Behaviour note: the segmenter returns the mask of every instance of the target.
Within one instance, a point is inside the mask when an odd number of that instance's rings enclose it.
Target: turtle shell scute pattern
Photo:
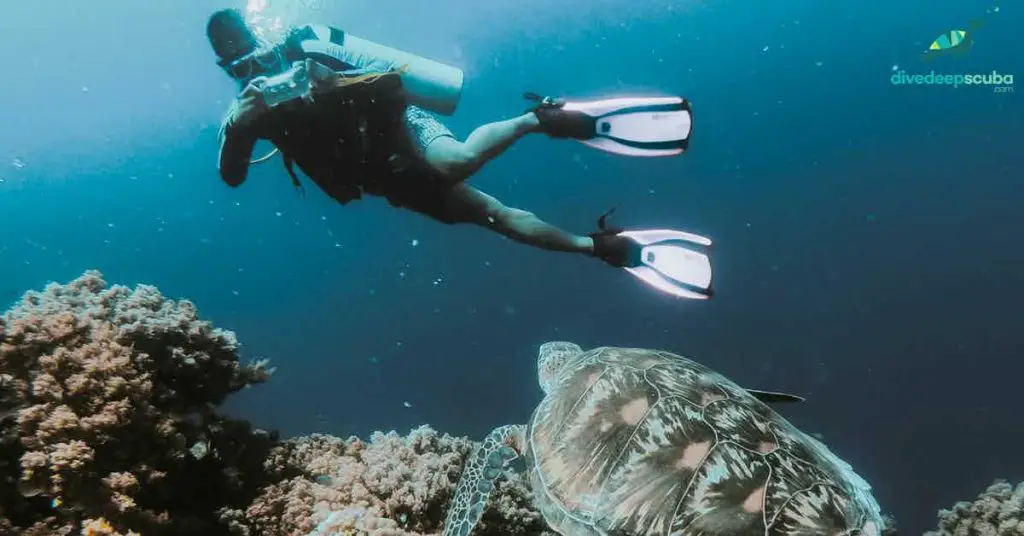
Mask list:
[[[574,525],[585,524],[610,533],[701,536],[750,535],[876,535],[881,522],[876,503],[863,495],[866,484],[820,443],[806,435],[733,382],[702,365],[674,354],[646,349],[600,348],[588,351],[571,362],[553,392],[540,403],[530,424],[528,451],[546,498],[561,506]]]

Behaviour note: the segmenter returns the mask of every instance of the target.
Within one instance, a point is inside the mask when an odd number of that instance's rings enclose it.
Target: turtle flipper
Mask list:
[[[805,398],[798,395],[788,393],[750,389],[744,389],[750,394],[762,402],[769,403],[804,402]]]
[[[444,524],[444,536],[469,536],[482,515],[495,482],[501,476],[506,465],[518,457],[524,444],[525,431],[523,426],[515,425],[507,425],[495,429],[485,438],[481,446],[467,460],[458,484]]]

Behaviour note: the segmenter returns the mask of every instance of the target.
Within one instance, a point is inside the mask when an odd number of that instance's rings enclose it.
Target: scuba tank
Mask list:
[[[317,39],[300,41],[299,45],[306,53],[320,53],[335,57],[351,56],[366,57],[385,62],[394,66],[400,70],[400,77],[408,103],[443,115],[452,115],[460,99],[464,81],[464,74],[461,69],[403,51],[389,47],[346,33],[332,30],[331,41]]]
[[[465,76],[461,69],[361,38],[331,27],[309,25],[290,33],[284,42],[270,48],[258,49],[228,64],[222,66],[242,87],[258,75],[274,77],[275,89],[280,82],[281,100],[300,94],[307,81],[285,73],[297,62],[311,56],[324,56],[351,65],[356,59],[365,60],[357,63],[384,63],[393,69],[389,74],[399,75],[403,92],[408,103],[442,115],[453,115],[461,96]],[[318,35],[317,28],[324,33],[330,33],[328,40],[325,35]]]

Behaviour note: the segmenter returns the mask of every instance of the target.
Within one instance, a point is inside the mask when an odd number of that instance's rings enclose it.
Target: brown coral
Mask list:
[[[440,533],[448,504],[466,458],[477,445],[469,440],[441,434],[423,425],[404,437],[394,433],[374,433],[368,443],[354,437],[347,440],[329,436],[314,435],[286,442],[268,458],[268,465],[276,472],[298,469],[302,474],[267,487],[242,516],[267,533],[286,535],[306,535],[319,528],[322,534],[418,535]],[[530,491],[521,475],[510,471],[498,488],[476,534],[539,534],[546,526],[531,505]]]
[[[1015,487],[1005,480],[997,480],[978,496],[974,502],[957,502],[952,509],[939,511],[939,525],[936,531],[928,532],[924,536],[1024,536],[1024,481]]]
[[[240,366],[235,336],[199,319],[192,303],[165,299],[154,287],[108,287],[97,272],[90,272],[66,285],[51,284],[42,292],[28,292],[20,304],[0,317],[0,536],[162,534],[304,535],[323,528],[323,534],[413,535],[438,533],[465,459],[478,444],[421,427],[405,435],[376,433],[367,441],[316,435],[280,443],[271,435],[251,428],[248,422],[224,418],[214,411],[228,394],[268,377],[262,363]],[[522,476],[510,471],[497,487],[476,535],[542,534],[545,525],[532,507],[531,494]]]
[[[235,466],[238,447],[252,442],[270,445],[266,434],[250,430],[247,424],[226,420],[212,411],[228,394],[268,377],[261,364],[240,366],[235,336],[199,319],[192,303],[165,299],[153,286],[107,286],[98,272],[88,272],[67,285],[51,284],[42,292],[28,292],[17,306],[3,315],[0,343],[0,463],[5,477],[0,483],[0,513],[23,527],[41,524],[55,529],[84,514],[128,530],[171,524],[170,510],[181,509],[181,522],[203,525],[202,517],[213,518],[208,504],[192,505],[180,499],[180,489],[216,477],[215,491],[222,494],[233,486],[220,472]],[[191,459],[188,449],[194,442],[224,443],[214,462]],[[249,463],[259,469],[259,459]]]

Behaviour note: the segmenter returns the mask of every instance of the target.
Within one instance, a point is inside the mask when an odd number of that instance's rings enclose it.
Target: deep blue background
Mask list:
[[[933,525],[936,509],[973,495],[995,478],[1024,479],[1024,419],[1020,391],[1024,367],[1024,250],[1024,117],[1019,94],[996,94],[984,87],[892,86],[893,66],[912,72],[1002,72],[1024,76],[1016,32],[1024,21],[1018,4],[988,16],[969,55],[925,64],[919,54],[938,34],[986,14],[987,3],[779,1],[675,1],[407,0],[274,2],[269,13],[326,23],[466,69],[467,82],[460,110],[447,122],[461,136],[482,122],[518,114],[522,90],[579,97],[679,93],[695,102],[696,128],[691,151],[682,158],[650,160],[615,157],[575,144],[531,136],[473,179],[474,185],[570,229],[588,233],[600,211],[617,204],[616,222],[628,226],[671,226],[714,238],[718,296],[707,303],[667,299],[593,260],[530,250],[473,227],[445,227],[372,198],[341,208],[314,189],[299,197],[278,162],[263,165],[236,191],[221,185],[215,171],[215,127],[235,88],[216,67],[203,35],[207,15],[225,5],[203,2],[63,1],[6,5],[0,21],[0,63],[6,66],[0,111],[0,304],[13,303],[24,290],[100,268],[111,283],[153,283],[170,296],[192,298],[206,317],[238,333],[248,357],[269,356],[279,369],[271,383],[235,397],[232,410],[290,435],[319,431],[345,435],[430,424],[449,433],[479,437],[496,425],[524,421],[539,398],[534,362],[537,345],[551,339],[664,348],[697,358],[748,386],[806,393],[810,402],[785,414],[805,430],[817,432],[876,486],[880,500],[911,534]]]

